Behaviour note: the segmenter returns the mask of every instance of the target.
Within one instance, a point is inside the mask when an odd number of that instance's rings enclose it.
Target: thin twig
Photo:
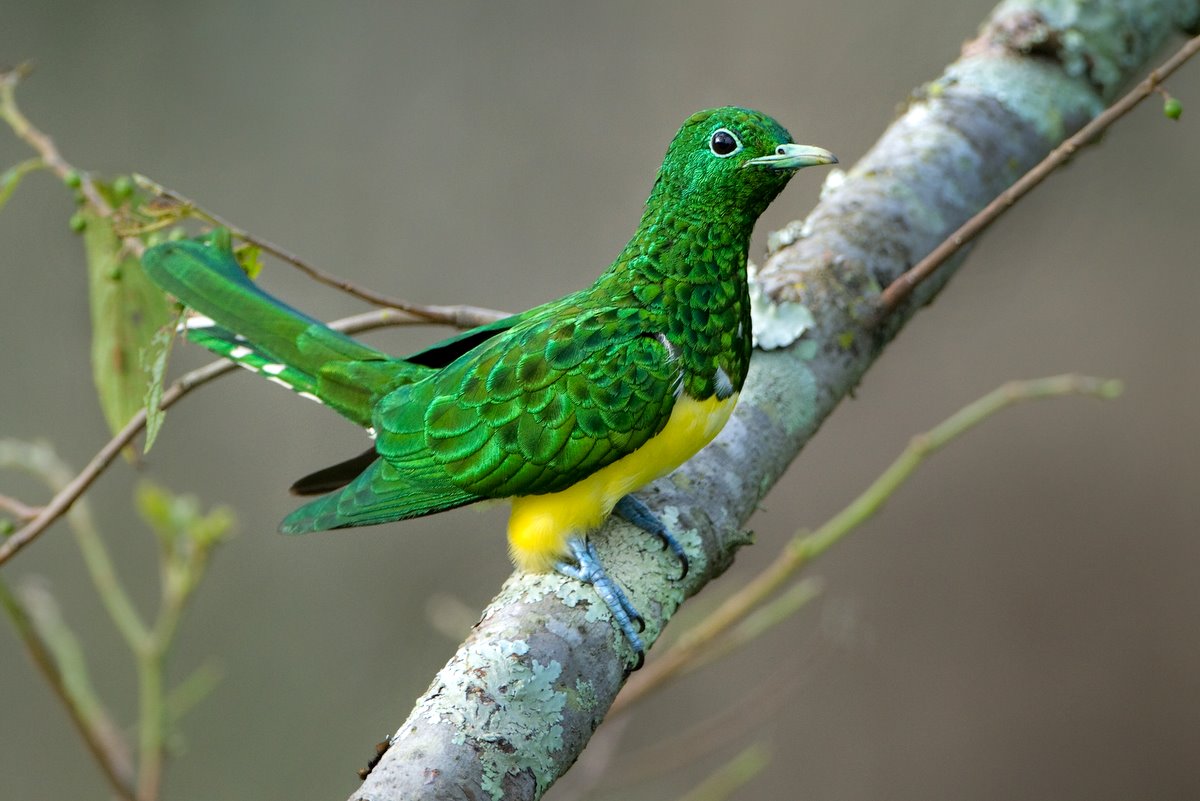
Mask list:
[[[1081,148],[1089,144],[1114,123],[1155,92],[1160,84],[1200,50],[1200,35],[1189,40],[1172,56],[1133,89],[1056,148],[1045,158],[948,237],[916,265],[899,277],[882,292],[877,305],[875,319],[876,325],[893,312],[916,287],[952,256],[986,229],[1021,198],[1067,161]]]
[[[21,601],[0,580],[0,605],[5,609],[33,662],[63,704],[88,749],[93,755],[115,793],[125,801],[137,801],[132,786],[132,767],[127,745],[123,742],[119,730],[101,708],[86,710],[76,695],[69,691],[55,658],[47,644],[40,635],[29,611]]]
[[[208,210],[189,198],[142,175],[134,174],[134,181],[143,189],[178,204],[187,213],[204,220],[214,226],[226,228],[236,237],[252,244],[283,261],[291,264],[317,282],[340,290],[352,296],[377,306],[405,311],[427,322],[448,324],[460,327],[471,327],[488,323],[505,316],[502,312],[472,306],[458,305],[443,306],[418,304],[384,295],[323,271],[277,244],[260,237]]]
[[[123,796],[130,793],[140,801],[159,799],[166,751],[166,735],[173,720],[165,687],[166,660],[184,607],[197,585],[219,536],[195,536],[181,546],[185,536],[161,536],[161,603],[152,627],[143,622],[117,575],[115,565],[84,501],[75,503],[66,516],[76,536],[89,573],[107,611],[136,658],[139,693],[138,760],[135,782],[128,746],[88,680],[87,665],[77,639],[62,618],[50,593],[33,585],[17,596],[0,598],[17,627],[33,659],[68,708],[86,738],[104,746],[91,748],[107,775],[127,777],[117,789]],[[0,439],[0,467],[17,467],[32,473],[57,491],[72,480],[73,474],[48,445]],[[228,525],[228,513],[217,509],[204,522]],[[179,534],[189,533],[191,523],[176,523],[173,517],[171,525],[179,525]]]
[[[926,458],[1003,408],[1022,401],[1076,394],[1107,398],[1115,397],[1122,390],[1118,381],[1069,374],[1040,379],[1010,382],[966,406],[925,434],[914,436],[906,449],[875,481],[846,507],[811,534],[798,534],[786,544],[770,565],[722,603],[714,612],[685,634],[661,657],[650,661],[643,670],[631,677],[609,712],[610,716],[637,703],[642,698],[687,671],[737,625],[781,588],[795,573],[874,515]]]
[[[43,507],[37,515],[0,544],[0,565],[5,563],[66,512],[71,506],[145,426],[146,414],[143,408],[133,416],[123,429],[104,445],[81,472],[65,486]],[[165,410],[194,389],[235,370],[236,365],[228,360],[221,359],[185,374],[164,391],[160,408]],[[403,313],[390,309],[381,309],[328,323],[330,327],[349,333],[353,333],[410,322]]]
[[[259,237],[205,209],[189,199],[142,176],[135,176],[136,181],[144,187],[180,204],[183,208],[212,223],[227,228],[238,237],[295,266],[318,282],[338,289],[375,305],[404,311],[423,322],[445,324],[461,328],[475,327],[502,318],[506,314],[495,310],[461,304],[451,305],[425,305],[385,296],[324,272],[277,245]],[[51,138],[31,123],[20,110],[15,101],[15,87],[31,71],[27,64],[0,74],[0,118],[7,122],[17,136],[38,152],[45,165],[61,178],[78,177],[80,191],[88,204],[102,217],[111,218],[115,213],[86,172],[79,171],[63,158]],[[122,243],[129,252],[140,258],[146,248],[144,242],[136,236],[123,236]]]
[[[14,498],[0,494],[0,510],[8,513],[12,515],[19,521],[25,521],[33,518],[41,511],[41,507],[30,506]]]
[[[79,189],[88,203],[102,216],[111,217],[113,210],[87,174],[79,172],[63,158],[51,138],[37,128],[23,115],[15,101],[15,89],[21,79],[30,74],[31,68],[27,63],[13,69],[0,73],[0,118],[7,122],[17,136],[38,152],[47,167],[62,179],[76,174],[79,178]],[[140,249],[134,251],[141,256],[141,240],[136,240]]]
[[[19,529],[0,544],[0,566],[8,560],[68,510],[71,506],[145,426],[145,410],[141,410],[100,450],[80,473]],[[63,158],[51,138],[31,123],[20,110],[15,101],[15,88],[31,69],[26,65],[0,73],[0,118],[6,121],[17,136],[28,144],[38,153],[45,165],[61,178],[78,177],[78,187],[85,200],[99,216],[111,218],[115,212],[87,174],[78,170]],[[329,324],[346,333],[418,322],[436,322],[466,327],[487,323],[505,316],[502,312],[465,305],[429,306],[385,299],[389,308],[352,316]],[[318,280],[349,291],[348,284],[318,271],[282,249],[233,226],[174,193],[160,188],[179,202],[186,203],[215,222],[229,227],[245,239],[299,267]],[[164,392],[160,408],[165,409],[195,388],[233,370],[232,363],[222,360],[186,374]],[[122,237],[123,246],[139,258],[146,246],[137,236]]]
[[[115,565],[86,503],[75,503],[66,515],[76,537],[84,562],[106,610],[121,634],[133,650],[140,648],[149,636],[148,629],[119,579]],[[73,471],[54,451],[49,445],[42,443],[29,443],[13,440],[0,440],[0,468],[14,468],[23,470],[37,477],[56,493],[62,491],[74,477]]]

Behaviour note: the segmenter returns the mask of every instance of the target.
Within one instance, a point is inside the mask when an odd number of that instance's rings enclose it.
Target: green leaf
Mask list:
[[[116,434],[142,408],[153,365],[140,359],[143,351],[152,352],[155,335],[170,320],[171,308],[165,295],[147,279],[137,258],[125,251],[109,220],[86,209],[81,209],[85,224],[83,235],[89,271],[89,289],[92,324],[92,359],[93,375],[103,413],[111,431]]]
[[[242,268],[252,280],[257,278],[263,269],[262,254],[261,248],[255,245],[246,243],[239,246],[234,252],[236,258]]]
[[[228,537],[234,521],[232,513],[227,507],[217,507],[206,514],[202,512],[198,500],[193,495],[176,495],[168,490],[150,482],[142,482],[137,486],[136,503],[139,513],[159,538],[165,552],[170,555],[196,551],[206,551]]]
[[[148,453],[154,443],[165,418],[165,411],[161,407],[165,384],[166,368],[178,326],[183,314],[182,308],[172,322],[156,331],[148,346],[141,353],[141,363],[143,371],[148,375],[144,405],[146,412],[146,432],[143,453]]]
[[[25,176],[39,169],[43,169],[47,166],[41,158],[31,158],[14,165],[0,174],[0,209],[2,209]]]
[[[174,521],[173,498],[170,492],[150,482],[141,482],[137,488],[135,498],[138,513],[164,544],[168,544],[174,535],[176,528]]]

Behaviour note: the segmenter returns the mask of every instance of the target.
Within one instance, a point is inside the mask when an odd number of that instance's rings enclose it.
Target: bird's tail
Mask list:
[[[155,283],[203,316],[191,318],[186,325],[189,339],[308,398],[321,402],[361,425],[371,426],[371,409],[382,395],[427,373],[428,368],[398,360],[334,330],[266,293],[250,280],[234,256],[227,235],[215,235],[205,239],[166,242],[148,249],[143,257],[144,270]]]

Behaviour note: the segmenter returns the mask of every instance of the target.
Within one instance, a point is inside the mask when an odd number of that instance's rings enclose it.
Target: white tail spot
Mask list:
[[[243,359],[249,355],[253,354],[253,350],[247,347],[239,345],[231,349],[229,353],[229,358],[237,360]]]
[[[286,366],[282,364],[274,363],[264,365],[260,368],[262,372],[273,376],[281,374],[286,368]]]

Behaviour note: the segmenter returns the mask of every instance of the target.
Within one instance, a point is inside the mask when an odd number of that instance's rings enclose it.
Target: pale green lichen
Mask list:
[[[514,588],[513,598],[526,603],[535,603],[544,597],[551,594],[561,597],[560,593],[564,584],[578,584],[574,580],[557,573],[543,573],[541,574],[525,574],[519,586]],[[576,601],[572,600],[568,605],[573,607]]]
[[[428,700],[424,717],[434,722],[445,719],[455,727],[454,743],[461,745],[469,740],[475,744],[482,768],[482,788],[494,799],[504,798],[504,777],[529,771],[539,788],[545,789],[558,776],[553,755],[563,747],[563,715],[568,693],[557,688],[556,683],[562,672],[562,665],[554,661],[544,665],[535,660],[520,659],[529,652],[528,643],[521,641],[491,640],[477,642],[460,653],[440,674],[442,685]]]
[[[592,682],[582,678],[576,679],[575,693],[571,700],[573,708],[585,714],[590,714],[595,710],[599,703],[599,699],[595,687]]]
[[[1106,98],[1113,95],[1132,69],[1137,68],[1159,46],[1171,27],[1195,18],[1196,6],[1191,0],[1176,0],[1172,2],[1141,0],[1100,3],[1093,0],[1006,0],[995,9],[992,19],[1003,20],[1011,18],[1020,20],[1022,24],[1012,26],[1014,45],[1025,50],[1039,49],[1051,53],[1068,76],[1086,81]]]
[[[562,581],[554,588],[554,594],[566,606],[573,608],[577,607],[581,602],[585,604],[585,620],[589,623],[611,619],[611,613],[597,594],[594,588],[575,579],[567,577],[562,577]]]
[[[776,303],[772,301],[759,283],[751,282],[750,289],[752,331],[755,346],[764,350],[771,350],[788,346],[797,340],[806,331],[815,326],[815,320],[810,310],[805,305],[797,303]]]

